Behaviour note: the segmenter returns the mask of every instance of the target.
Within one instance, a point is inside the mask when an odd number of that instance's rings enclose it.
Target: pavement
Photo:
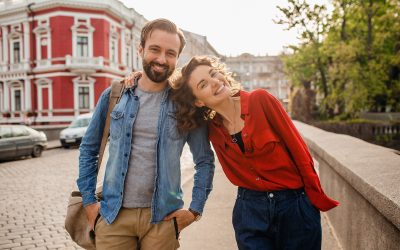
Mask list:
[[[228,180],[223,172],[218,160],[216,163],[216,170],[214,180],[214,187],[206,204],[204,212],[200,221],[194,223],[182,231],[180,243],[181,249],[188,250],[230,250],[237,249],[231,219],[232,212],[236,196],[237,187],[233,186]],[[323,236],[322,245],[322,250],[340,250],[342,249],[334,233],[333,229],[330,225],[329,220],[326,213],[321,213],[322,232]],[[192,179],[183,184],[185,206],[188,206],[191,199]]]
[[[58,140],[52,140],[48,141],[47,151],[48,150],[49,150],[57,148],[61,148],[61,142]]]
[[[2,163],[0,167],[0,189],[2,193],[0,197],[0,249],[9,249],[13,250],[26,249],[81,249],[73,243],[64,228],[64,220],[68,195],[77,176],[77,162],[79,151],[75,149],[61,149],[60,141],[49,141],[47,149],[40,158],[31,158]],[[217,161],[214,182],[214,187],[207,202],[202,219],[182,231],[180,242],[180,249],[187,250],[232,250],[237,249],[231,222],[231,216],[236,194],[236,187],[231,184],[225,176],[220,165]],[[191,192],[193,184],[193,168],[192,159],[189,149],[185,146],[181,160],[182,165],[182,179],[184,194],[185,207],[188,207],[191,199]],[[323,250],[337,250],[341,249],[333,233],[326,216],[322,212],[323,240]]]

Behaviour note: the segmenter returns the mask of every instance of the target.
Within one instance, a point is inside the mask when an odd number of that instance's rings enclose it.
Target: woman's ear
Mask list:
[[[195,105],[196,106],[200,108],[201,107],[205,106],[204,102],[201,101],[197,99],[194,103]]]

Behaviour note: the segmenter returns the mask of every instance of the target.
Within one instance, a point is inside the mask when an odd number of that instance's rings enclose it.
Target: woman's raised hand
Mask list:
[[[133,72],[128,76],[126,76],[123,80],[124,82],[124,86],[125,88],[129,88],[133,86],[134,84],[134,79],[139,77],[139,79],[142,75],[142,72],[138,71],[134,72]]]

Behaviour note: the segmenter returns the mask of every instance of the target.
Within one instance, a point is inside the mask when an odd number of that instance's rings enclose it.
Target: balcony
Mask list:
[[[8,72],[8,65],[3,63],[0,63],[0,72]]]
[[[102,57],[73,57],[67,54],[66,59],[66,67],[70,69],[70,70],[74,72],[85,73],[93,73],[97,70],[103,69],[104,65],[104,58]]]
[[[51,59],[44,59],[40,60],[37,60],[36,63],[36,67],[39,68],[45,68],[51,66]]]
[[[18,63],[13,63],[9,65],[9,71],[11,72],[15,71],[19,72],[24,71],[28,71],[30,68],[30,66],[28,62],[22,62]],[[6,65],[5,67],[7,67]]]

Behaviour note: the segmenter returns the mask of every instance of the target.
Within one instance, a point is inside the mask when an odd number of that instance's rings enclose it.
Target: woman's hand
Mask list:
[[[137,72],[133,72],[128,76],[127,76],[123,79],[124,83],[124,87],[127,88],[129,88],[133,86],[134,84],[134,79],[139,77],[139,79],[142,75],[142,72],[140,71],[135,71]]]

